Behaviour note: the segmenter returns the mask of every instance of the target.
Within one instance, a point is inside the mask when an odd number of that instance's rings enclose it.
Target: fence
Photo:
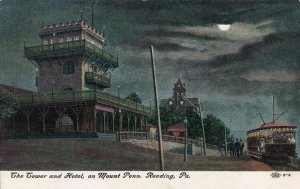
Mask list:
[[[118,131],[118,133],[116,133],[117,139],[126,140],[134,139],[141,140],[149,140],[153,139],[154,140],[158,140],[157,138],[157,134],[145,132],[136,132],[128,131],[124,131],[120,133],[122,134],[120,136]],[[162,135],[162,140],[165,141],[179,143],[184,144],[185,142],[185,138],[181,137],[172,136],[166,135]],[[196,146],[202,147],[203,146],[202,142],[197,140],[191,139],[187,139],[187,144],[192,144]],[[207,149],[216,150],[221,150],[216,145],[208,144],[206,142],[206,147]]]

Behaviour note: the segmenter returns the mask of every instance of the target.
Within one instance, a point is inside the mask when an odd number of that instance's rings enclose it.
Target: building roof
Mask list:
[[[12,93],[21,94],[31,94],[35,92],[29,90],[16,87],[10,86],[11,85],[0,84],[0,89],[2,89]]]
[[[183,122],[179,122],[171,126],[166,130],[169,132],[184,132],[185,130],[185,126]]]
[[[174,90],[173,96],[168,99],[161,99],[160,102],[160,106],[164,106],[169,105],[173,106],[174,105],[186,108],[190,108],[199,107],[200,104],[199,99],[200,98],[187,98],[185,93],[186,91],[185,85],[182,81],[181,77],[180,75],[177,81],[174,85],[173,92]],[[174,102],[171,104],[169,104],[170,101]],[[183,101],[183,104],[180,103]]]

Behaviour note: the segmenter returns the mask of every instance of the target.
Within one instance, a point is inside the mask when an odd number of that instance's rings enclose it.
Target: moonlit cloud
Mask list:
[[[280,70],[270,71],[259,70],[255,71],[252,71],[242,75],[241,77],[250,81],[262,81],[266,82],[273,81],[287,82],[292,81],[297,81],[300,77],[299,73],[291,71]]]

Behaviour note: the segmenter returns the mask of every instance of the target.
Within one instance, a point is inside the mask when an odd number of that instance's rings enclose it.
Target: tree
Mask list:
[[[0,88],[0,119],[3,119],[11,116],[14,112],[14,107],[17,101],[17,98],[12,94],[4,90],[1,90]]]
[[[128,100],[139,103],[142,103],[142,101],[140,97],[139,97],[137,93],[132,93],[125,98],[127,100]]]
[[[207,143],[219,146],[222,146],[225,142],[225,129],[228,136],[230,135],[230,131],[220,119],[211,114],[210,114],[202,121],[204,122],[206,141]]]
[[[197,139],[198,137],[202,137],[202,127],[201,118],[199,113],[194,111],[193,109],[187,109],[186,111],[186,115],[188,123],[188,134],[189,138],[192,138]]]
[[[202,128],[201,118],[199,113],[190,108],[185,109],[183,108],[179,108],[172,106],[167,105],[160,108],[160,112],[162,132],[167,134],[167,128],[179,122],[183,122],[184,118],[187,117],[188,123],[187,128],[188,126],[188,137],[191,138],[196,139],[199,137],[203,137]],[[220,119],[209,113],[206,118],[203,118],[203,125],[204,123],[206,142],[215,145],[220,146],[224,145],[225,141],[225,128],[228,136],[230,136],[230,131]],[[158,125],[155,112],[149,119],[149,123]]]

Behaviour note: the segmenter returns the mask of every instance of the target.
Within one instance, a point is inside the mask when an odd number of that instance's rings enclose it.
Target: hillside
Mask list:
[[[99,170],[139,170],[143,171],[148,170],[158,170],[158,152],[156,151],[135,146],[131,144],[106,141],[101,141],[97,139],[16,139],[12,140],[0,140],[0,146],[1,170],[84,170],[88,171]],[[258,170],[260,171],[271,170],[270,167],[262,163],[254,161],[248,158],[220,157],[209,157],[189,156],[186,165],[181,154],[165,153],[164,157],[165,161],[165,169],[170,171],[189,170],[196,170],[200,171],[204,170],[215,171],[249,171]]]

